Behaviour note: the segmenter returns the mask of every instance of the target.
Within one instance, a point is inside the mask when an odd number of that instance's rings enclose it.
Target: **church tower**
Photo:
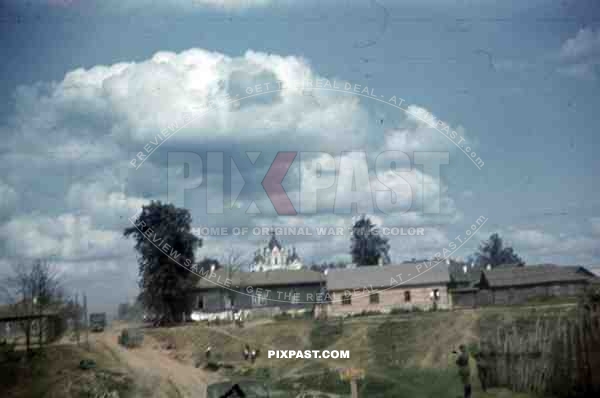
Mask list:
[[[254,272],[259,272],[275,270],[296,270],[302,268],[302,264],[300,259],[296,252],[295,246],[293,247],[291,252],[281,244],[277,238],[274,230],[272,230],[270,239],[262,249],[257,249],[251,269]]]

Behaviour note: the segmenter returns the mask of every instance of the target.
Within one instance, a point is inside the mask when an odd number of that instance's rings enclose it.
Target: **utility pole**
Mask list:
[[[84,324],[86,335],[86,349],[90,350],[89,349],[89,324],[87,306],[87,297],[85,293],[83,295],[84,316],[85,317]]]
[[[354,398],[358,398],[358,394],[357,379],[354,378],[350,380],[351,386],[351,397]]]
[[[341,379],[349,382],[351,387],[351,398],[358,398],[358,380],[363,379],[365,375],[364,370],[355,368],[340,369],[340,375]]]
[[[79,301],[78,293],[76,293],[75,296],[75,320],[74,324],[77,343],[78,347],[80,344],[80,322],[81,314],[79,305]]]

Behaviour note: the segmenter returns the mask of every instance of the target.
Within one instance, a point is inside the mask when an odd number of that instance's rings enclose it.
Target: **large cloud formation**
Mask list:
[[[15,112],[0,129],[5,138],[0,145],[0,156],[5,172],[0,183],[0,236],[4,254],[3,263],[35,257],[51,258],[70,272],[95,272],[95,277],[102,278],[100,263],[129,275],[129,285],[134,286],[135,255],[131,243],[121,238],[122,229],[130,224],[127,218],[151,199],[168,199],[166,152],[217,149],[236,156],[242,150],[260,150],[262,158],[269,160],[280,150],[317,151],[330,153],[338,165],[344,158],[343,151],[362,149],[372,161],[383,150],[428,150],[452,147],[443,136],[411,117],[405,116],[387,133],[378,125],[366,100],[348,93],[315,89],[307,93],[299,82],[321,78],[304,58],[249,51],[237,58],[196,48],[179,53],[160,52],[144,62],[127,62],[69,71],[63,80],[19,87],[15,92]],[[201,203],[185,199],[197,222],[207,225],[260,225],[292,222],[273,213],[264,213],[257,217],[241,211],[210,217]],[[136,171],[130,167],[131,154],[138,152],[169,125],[186,113],[194,116],[189,124],[165,141],[164,146]],[[331,248],[347,253],[348,241],[346,237],[332,237],[330,241],[295,238],[304,256],[338,255]],[[405,239],[402,243],[406,252],[435,251],[445,242],[442,229],[433,226],[429,237]],[[446,193],[444,183],[414,168],[405,178],[406,186],[397,186],[398,192],[415,192],[423,181]],[[244,96],[248,88],[264,87],[271,83],[269,92],[227,104],[199,116],[198,112],[216,98]],[[411,209],[381,219],[381,223],[425,225],[432,220]],[[378,177],[370,173],[366,185],[355,187],[358,191],[385,190],[400,183],[388,172]],[[458,214],[451,198],[437,198],[441,212],[455,218]],[[240,204],[265,201],[265,195],[254,200],[251,191],[240,194]],[[319,214],[294,219],[314,225],[324,222]],[[327,222],[333,226],[345,222],[349,216],[330,214]],[[251,252],[257,243],[248,240],[238,242],[241,249]],[[299,184],[288,189],[291,199],[297,202]],[[296,164],[290,171],[290,178],[300,177],[301,166]],[[324,193],[323,201],[335,200],[335,188]],[[213,252],[209,238],[199,256]],[[205,197],[211,193],[204,183],[197,191]],[[265,163],[256,171],[263,174],[269,164]],[[226,240],[213,245],[220,248],[227,246]],[[279,81],[283,90],[272,90]],[[381,108],[377,114],[394,111]],[[270,204],[266,203],[258,207],[269,208]]]

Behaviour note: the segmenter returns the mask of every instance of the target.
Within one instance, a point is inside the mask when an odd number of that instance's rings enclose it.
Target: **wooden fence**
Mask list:
[[[492,317],[481,320],[481,351],[489,367],[488,384],[492,386],[505,386],[516,391],[530,391],[543,396],[568,397],[600,396],[600,302],[587,300],[581,302],[577,308],[569,312],[565,311],[558,314],[541,313],[529,319],[505,317]]]

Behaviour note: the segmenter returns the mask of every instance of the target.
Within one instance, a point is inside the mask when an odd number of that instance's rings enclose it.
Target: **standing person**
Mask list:
[[[489,364],[488,360],[487,355],[483,350],[483,346],[482,345],[475,356],[476,363],[478,376],[483,392],[486,392],[487,388],[488,372],[489,368]]]
[[[470,370],[469,365],[469,355],[465,345],[461,344],[459,347],[458,359],[457,357],[456,364],[459,369],[459,374],[464,390],[464,398],[470,398],[471,396]]]
[[[252,350],[250,355],[251,363],[254,364],[255,362],[257,353],[256,350]]]
[[[243,353],[244,359],[245,360],[247,361],[249,359],[250,353],[250,348],[248,344],[247,343],[244,347]]]
[[[211,347],[210,345],[206,348],[205,352],[205,356],[207,361],[209,361],[211,357]]]

